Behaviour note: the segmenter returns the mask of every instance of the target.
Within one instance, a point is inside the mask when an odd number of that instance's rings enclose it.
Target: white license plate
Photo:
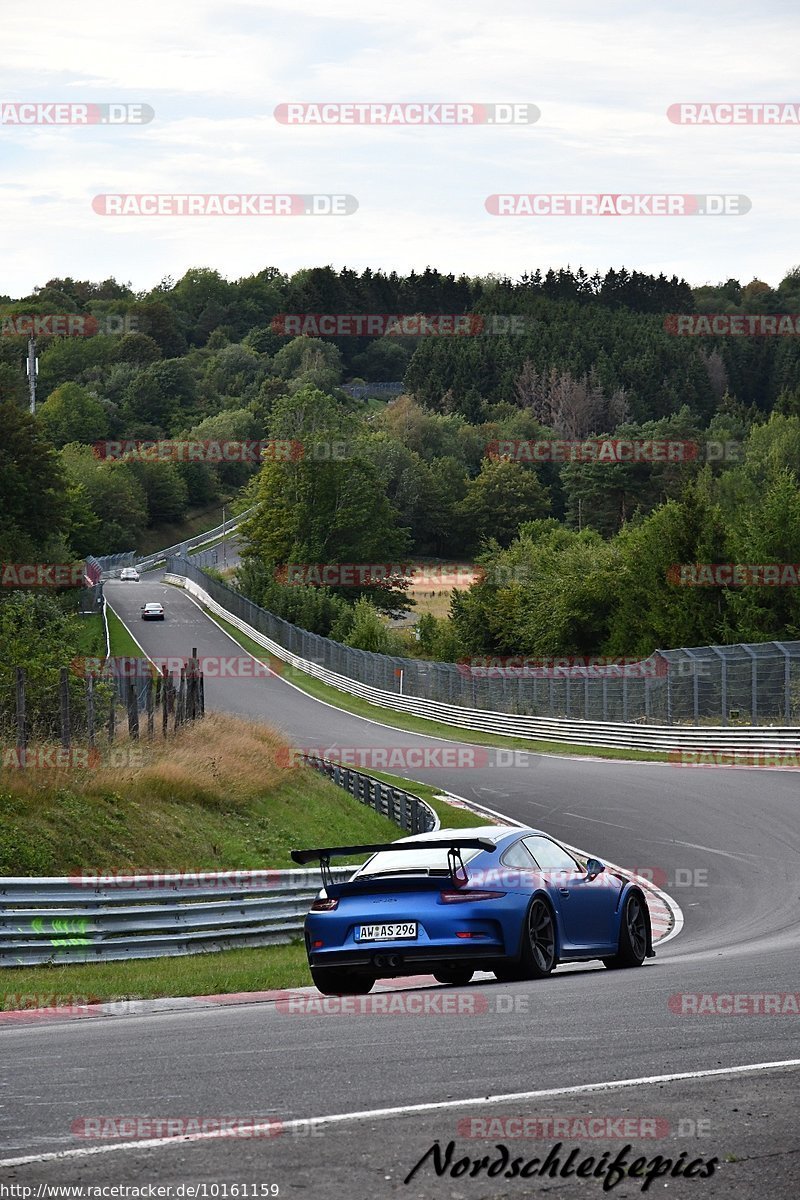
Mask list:
[[[389,923],[356,926],[356,941],[382,941],[417,938],[417,922],[403,922],[401,923]]]

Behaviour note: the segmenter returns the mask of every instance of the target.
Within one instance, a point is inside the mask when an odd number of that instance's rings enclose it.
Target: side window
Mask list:
[[[536,864],[524,844],[522,839],[512,844],[502,857],[501,862],[505,865],[515,869],[532,871],[536,869]]]
[[[526,846],[541,869],[545,871],[566,872],[574,872],[580,870],[577,861],[565,850],[550,839],[540,835],[532,835],[523,839]]]

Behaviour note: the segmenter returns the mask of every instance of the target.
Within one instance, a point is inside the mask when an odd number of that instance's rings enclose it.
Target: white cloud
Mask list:
[[[133,9],[87,0],[79,10],[44,0],[34,25],[20,7],[5,15],[0,61],[5,99],[144,101],[156,109],[156,120],[144,129],[0,129],[0,232],[5,290],[18,295],[55,274],[129,279],[142,288],[200,262],[237,276],[273,263],[288,270],[319,262],[404,270],[431,264],[459,272],[508,272],[567,263],[592,269],[618,265],[685,274],[692,281],[758,274],[775,282],[792,263],[795,202],[792,170],[798,131],[790,127],[689,129],[669,124],[665,108],[675,100],[794,100],[798,36],[788,0],[759,13],[741,0],[652,8],[623,0],[601,8],[585,0],[549,10],[522,0],[489,6],[482,0],[435,6],[428,0],[353,5],[353,0],[247,0],[140,0]],[[276,103],[296,99],[531,101],[542,109],[541,123],[529,128],[393,129],[285,127],[271,118]],[[740,191],[753,198],[753,212],[737,219],[496,219],[485,213],[482,200],[493,191]],[[342,191],[357,195],[362,206],[355,216],[337,219],[102,219],[91,211],[91,197],[100,191]]]

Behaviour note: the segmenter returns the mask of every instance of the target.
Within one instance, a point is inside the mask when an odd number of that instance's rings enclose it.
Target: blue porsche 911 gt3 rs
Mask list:
[[[597,860],[576,855],[541,830],[508,826],[483,826],[470,829],[439,830],[380,845],[331,847],[291,852],[297,864],[320,863],[323,887],[305,920],[305,941],[312,978],[323,994],[367,994],[377,979],[428,972],[443,984],[467,984],[476,969],[492,971],[500,981],[544,978],[560,963],[601,959],[608,968],[637,967],[654,955],[647,902],[640,886]],[[330,870],[331,857],[372,855],[348,880],[335,882]]]

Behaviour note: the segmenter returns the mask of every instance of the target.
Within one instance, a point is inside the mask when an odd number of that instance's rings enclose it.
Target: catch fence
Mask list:
[[[529,664],[492,665],[491,660],[444,663],[389,656],[353,648],[303,629],[277,617],[187,559],[171,557],[166,572],[193,582],[220,606],[300,660],[355,683],[406,698],[415,697],[447,706],[509,715],[643,725],[750,726],[800,726],[800,641],[775,641],[756,644],[658,650],[645,661],[603,665]]]

